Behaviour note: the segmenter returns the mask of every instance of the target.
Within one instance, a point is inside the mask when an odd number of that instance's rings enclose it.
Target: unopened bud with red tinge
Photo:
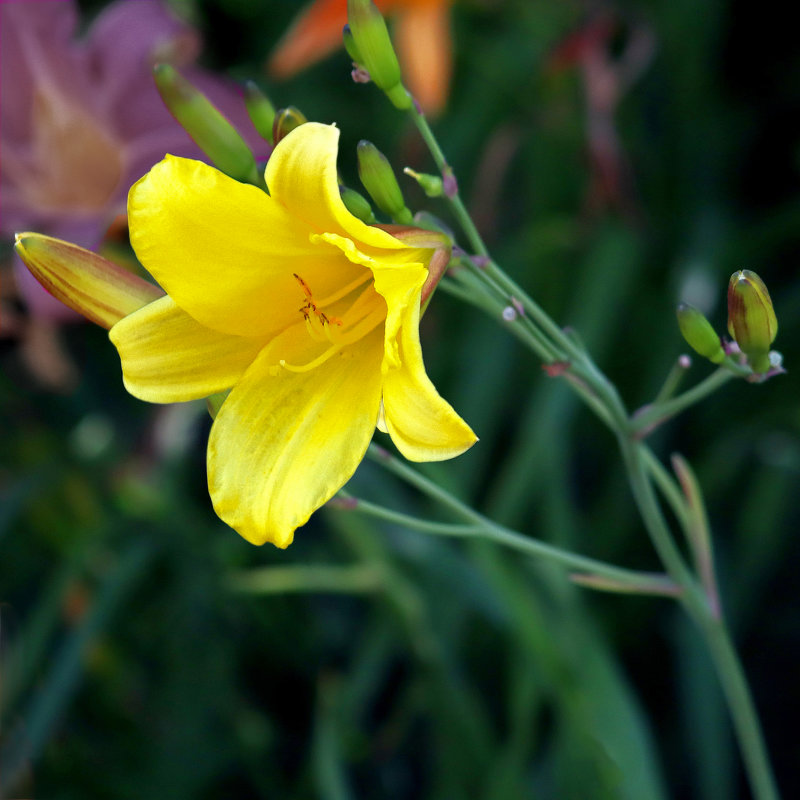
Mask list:
[[[749,270],[739,270],[731,276],[728,291],[728,331],[746,357],[754,372],[759,374],[768,372],[771,367],[769,355],[770,347],[776,336],[778,328],[777,320],[769,293],[765,284],[757,274]]]
[[[68,242],[39,234],[25,232],[16,235],[15,249],[29,270],[48,292],[66,305],[102,327],[109,329],[122,318],[164,295],[163,290],[95,253]]]
[[[280,109],[275,114],[273,124],[273,143],[277,145],[279,141],[286,137],[291,131],[308,121],[304,114],[297,107],[292,106]]]
[[[686,342],[699,354],[717,364],[722,363],[726,355],[719,337],[710,323],[700,311],[689,304],[681,303],[678,307],[676,312],[680,330]]]

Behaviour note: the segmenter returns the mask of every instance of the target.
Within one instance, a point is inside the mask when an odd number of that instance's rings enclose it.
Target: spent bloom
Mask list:
[[[407,85],[424,110],[429,113],[440,112],[446,104],[452,70],[452,40],[450,28],[450,6],[453,0],[377,0],[376,5],[394,19],[393,36]],[[342,46],[342,30],[347,21],[347,0],[314,0],[296,19],[271,56],[268,67],[274,77],[287,78],[328,55]]]
[[[169,155],[130,189],[128,212],[132,244],[139,259],[167,294],[128,315],[111,328],[110,338],[119,351],[125,385],[134,396],[155,403],[187,401],[229,391],[212,425],[207,452],[209,491],[217,514],[249,541],[287,546],[298,528],[350,478],[364,455],[376,425],[388,433],[402,454],[413,461],[446,459],[462,453],[477,440],[470,429],[436,391],[424,371],[418,329],[421,302],[430,287],[437,235],[419,231],[402,240],[388,231],[365,224],[349,213],[340,198],[336,166],[338,128],[310,122],[291,131],[275,148],[264,174],[269,193],[236,181],[202,162]]]
[[[168,152],[197,157],[201,152],[166,110],[153,83],[152,68],[155,62],[167,62],[182,67],[189,78],[256,143],[259,139],[249,126],[243,102],[230,86],[192,66],[201,44],[196,33],[173,17],[158,0],[112,3],[96,18],[84,37],[77,39],[78,12],[73,2],[26,1],[0,3],[0,95],[3,99],[0,126],[0,235],[11,237],[17,230],[34,229],[95,248],[116,216],[125,211],[125,198],[130,185]],[[43,291],[22,268],[17,272],[24,297],[36,314],[58,316],[67,310]]]

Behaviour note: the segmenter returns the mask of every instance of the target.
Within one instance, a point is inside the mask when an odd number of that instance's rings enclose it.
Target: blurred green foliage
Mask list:
[[[202,404],[172,409],[149,407],[125,395],[114,350],[102,331],[76,324],[60,335],[81,376],[72,392],[48,392],[27,372],[20,345],[6,340],[0,353],[0,796],[75,798],[460,798],[696,798],[708,800],[748,797],[715,676],[687,620],[667,601],[598,595],[572,587],[561,571],[479,544],[434,540],[337,509],[318,512],[288,551],[252,547],[215,519],[205,492],[204,441],[209,424]],[[649,38],[652,54],[611,115],[624,167],[618,195],[598,190],[596,164],[587,155],[586,83],[578,66],[554,68],[553,53],[585,20],[590,4],[541,0],[471,0],[453,6],[456,71],[449,110],[433,125],[494,256],[556,319],[575,328],[632,409],[653,397],[683,346],[673,312],[681,299],[697,305],[723,331],[725,287],[731,271],[754,268],[769,285],[781,327],[777,342],[790,373],[758,387],[737,381],[652,436],[657,453],[684,452],[703,484],[720,565],[722,592],[785,797],[799,796],[800,647],[798,509],[791,505],[800,472],[800,413],[797,400],[800,207],[797,119],[800,65],[793,29],[763,5],[734,0],[613,2],[609,54],[622,58],[639,31]],[[541,538],[638,569],[657,565],[630,498],[613,440],[558,380],[551,379],[494,322],[442,295],[427,312],[422,332],[428,370],[439,388],[482,438],[478,446],[455,462],[426,466],[427,473],[495,519]],[[175,3],[206,34],[206,64],[240,78],[255,78],[277,106],[297,105],[309,117],[342,128],[341,171],[351,185],[357,185],[356,142],[375,141],[396,169],[433,167],[410,127],[374,87],[353,85],[343,52],[281,86],[265,82],[263,60],[297,11],[294,3],[183,0]],[[442,519],[438,509],[365,462],[349,488],[356,495],[419,515]],[[326,590],[314,590],[314,573],[263,595],[235,588],[234,576],[244,569],[312,565],[344,569]],[[408,205],[447,215],[404,177]],[[689,382],[711,371],[697,358]]]

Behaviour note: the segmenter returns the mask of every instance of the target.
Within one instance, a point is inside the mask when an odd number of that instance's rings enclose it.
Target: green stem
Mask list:
[[[690,514],[685,497],[677,483],[669,472],[648,447],[641,445],[640,452],[643,460],[654,481],[676,516],[683,530],[687,530],[690,523]]]
[[[670,577],[685,590],[677,597],[691,618],[695,621],[703,635],[712,657],[728,704],[754,796],[758,800],[775,800],[779,797],[772,774],[759,722],[740,662],[731,643],[723,618],[711,605],[676,548],[647,474],[647,461],[644,444],[621,435],[620,442],[634,497],[651,539]]]
[[[669,400],[647,406],[634,415],[631,421],[632,430],[636,432],[641,439],[664,422],[711,394],[737,375],[726,367],[720,367],[709,376],[691,389]]]
[[[654,405],[665,402],[672,397],[686,374],[687,368],[682,362],[685,356],[681,356],[673,365],[654,401]],[[687,361],[687,365],[691,363]]]
[[[641,593],[674,594],[676,587],[672,581],[666,580],[664,576],[630,570],[577,554],[526,536],[493,522],[463,503],[437,484],[395,458],[381,447],[371,444],[366,455],[403,480],[473,524],[468,526],[432,523],[378,506],[359,499],[352,509],[420,530],[444,536],[482,538],[533,557],[544,558],[567,567],[607,579],[623,586],[630,587]]]
[[[473,250],[487,262],[479,268],[471,261],[472,271],[485,285],[484,293],[500,296],[502,302],[521,306],[539,334],[568,357],[570,383],[617,435],[635,500],[654,546],[670,578],[682,590],[679,595],[680,602],[702,631],[715,664],[731,713],[753,792],[757,800],[774,800],[778,797],[768,760],[759,723],[742,669],[730,640],[721,615],[715,612],[675,544],[650,480],[651,474],[683,525],[690,523],[687,507],[669,475],[639,439],[659,425],[710,394],[734,377],[746,376],[751,372],[729,359],[714,373],[695,387],[671,399],[663,399],[667,392],[662,392],[655,403],[630,419],[615,387],[596,366],[584,349],[579,346],[489,258],[488,250],[458,194],[457,184],[445,157],[424,117],[415,107],[410,113],[440,170],[451,185],[444,193]],[[507,530],[489,521],[410,469],[371,448],[370,455],[381,460],[389,469],[469,520],[486,526],[489,539],[525,551],[563,563],[578,557]],[[541,346],[532,346],[532,350],[541,356]]]
[[[734,723],[753,794],[757,800],[778,800],[779,794],[772,773],[758,717],[742,667],[723,620],[707,614],[702,621],[701,628],[721,682]]]

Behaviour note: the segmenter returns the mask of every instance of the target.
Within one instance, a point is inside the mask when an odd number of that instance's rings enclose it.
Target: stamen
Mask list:
[[[320,335],[320,333],[312,324],[310,318],[307,313],[304,317],[305,325],[310,337],[315,341],[320,342],[324,342],[326,337]],[[327,327],[323,329],[327,331]]]
[[[289,371],[300,373],[309,371],[319,366],[341,351],[346,346],[356,342],[376,327],[385,318],[382,309],[374,308],[354,325],[350,326],[346,334],[339,334],[336,341],[332,341],[333,346],[326,349],[323,353],[306,364],[296,365],[287,363],[284,358],[279,361],[280,366]],[[326,326],[325,330],[327,335],[330,329]]]
[[[298,281],[306,298],[305,304],[298,309],[303,316],[310,335],[315,341],[322,341],[318,332],[314,332],[310,323],[310,319],[312,314],[316,317],[325,333],[326,338],[331,339],[330,334],[326,331],[329,325],[343,326],[342,320],[337,317],[327,315],[319,309],[317,303],[314,302],[313,295],[308,285],[297,273],[293,273],[293,277]],[[342,294],[340,292],[336,294],[344,297],[349,292],[348,287],[345,287],[346,291]],[[329,300],[324,303],[318,304],[321,306],[332,302]],[[354,285],[359,285],[363,280],[359,278],[359,283]],[[335,295],[335,299],[339,299]]]

